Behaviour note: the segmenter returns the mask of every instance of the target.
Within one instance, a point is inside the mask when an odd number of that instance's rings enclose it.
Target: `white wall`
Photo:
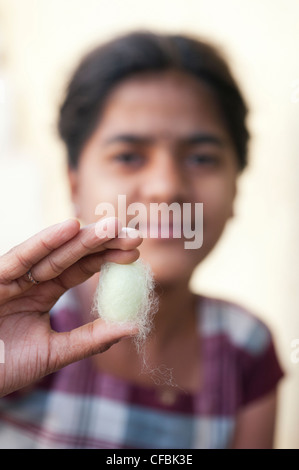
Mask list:
[[[0,215],[1,221],[0,248],[2,252],[41,228],[67,217],[71,211],[65,182],[63,149],[56,137],[55,124],[58,104],[68,76],[82,53],[98,42],[111,37],[116,33],[144,27],[160,30],[192,33],[210,39],[224,49],[248,99],[252,113],[249,121],[252,137],[250,152],[251,163],[241,179],[235,218],[228,226],[223,239],[215,251],[195,273],[192,284],[194,289],[221,296],[240,302],[257,312],[273,328],[281,361],[287,372],[287,377],[281,388],[281,401],[276,446],[280,448],[299,448],[299,437],[297,430],[299,411],[297,396],[299,381],[299,365],[290,361],[292,339],[299,338],[299,291],[297,287],[299,256],[297,240],[299,236],[299,201],[297,189],[299,169],[299,62],[298,57],[299,35],[298,26],[299,2],[295,0],[143,0],[0,0],[0,70],[11,90],[5,99],[6,115],[12,107],[12,122],[8,139],[0,138]]]

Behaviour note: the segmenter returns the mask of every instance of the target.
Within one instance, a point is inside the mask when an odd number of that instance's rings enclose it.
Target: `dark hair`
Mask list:
[[[237,152],[239,167],[241,171],[246,165],[249,134],[246,126],[247,106],[226,62],[215,47],[201,40],[183,35],[160,34],[144,31],[136,31],[116,38],[98,47],[83,58],[69,83],[64,101],[61,106],[58,127],[61,138],[66,144],[69,164],[72,168],[76,168],[82,148],[94,130],[97,124],[106,99],[113,88],[124,79],[141,72],[175,69],[186,72],[207,83],[212,87],[220,105]]]

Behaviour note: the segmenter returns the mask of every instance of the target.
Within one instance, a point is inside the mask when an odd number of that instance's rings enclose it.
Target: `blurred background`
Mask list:
[[[57,137],[56,124],[57,112],[68,78],[83,54],[95,45],[120,33],[142,28],[192,34],[209,40],[220,48],[228,59],[250,106],[249,126],[252,137],[250,149],[250,165],[240,179],[234,219],[230,222],[220,243],[215,250],[195,272],[191,283],[194,290],[235,301],[249,308],[268,323],[274,334],[281,363],[287,374],[280,388],[280,406],[275,444],[276,448],[299,448],[299,360],[291,361],[292,341],[299,338],[299,198],[298,191],[299,167],[299,1],[293,0],[92,0],[0,0],[0,254],[47,226],[61,221],[73,214],[65,175],[66,165],[64,149]]]

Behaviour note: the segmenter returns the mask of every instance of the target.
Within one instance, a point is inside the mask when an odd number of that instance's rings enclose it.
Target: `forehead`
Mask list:
[[[137,134],[145,134],[150,132],[156,136],[167,137],[183,137],[188,133],[201,131],[214,132],[222,135],[226,134],[225,124],[215,95],[208,85],[185,73],[176,71],[169,71],[156,73],[144,73],[127,79],[120,83],[109,95],[102,113],[100,125],[98,130],[101,137],[108,138],[116,133],[133,132]]]

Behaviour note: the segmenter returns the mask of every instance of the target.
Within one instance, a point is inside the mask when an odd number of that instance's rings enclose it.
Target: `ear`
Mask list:
[[[78,175],[77,171],[69,167],[68,167],[67,171],[67,175],[69,183],[70,192],[71,198],[72,204],[73,202],[74,214],[77,219],[78,218],[80,217],[79,211],[78,196]]]

